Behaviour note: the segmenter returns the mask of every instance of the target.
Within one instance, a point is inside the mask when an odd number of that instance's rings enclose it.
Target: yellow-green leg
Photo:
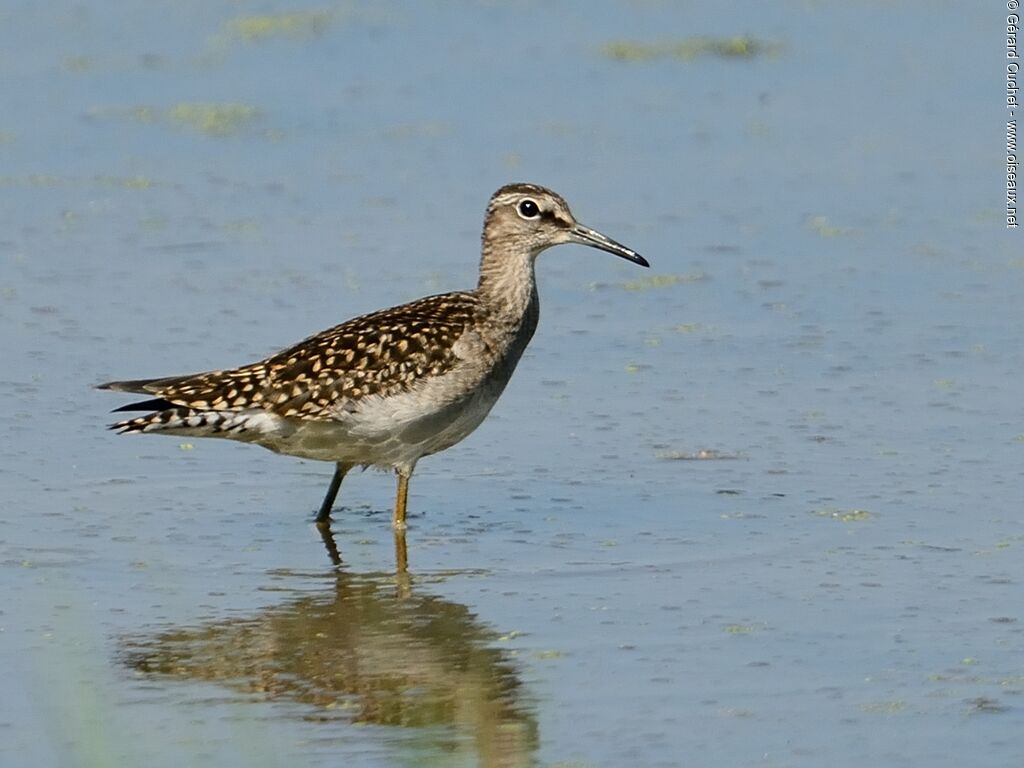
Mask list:
[[[400,575],[407,573],[408,567],[408,561],[406,537],[405,531],[396,529],[394,533],[396,567],[396,573]]]
[[[343,479],[347,472],[351,469],[352,465],[341,463],[337,463],[334,475],[322,504],[316,518],[316,523],[324,523],[328,521],[332,509],[341,485]]]
[[[395,530],[405,530],[407,526],[406,523],[407,499],[408,495],[408,485],[412,470],[404,470],[400,468],[396,470],[398,478],[397,492],[393,520],[393,526]]]

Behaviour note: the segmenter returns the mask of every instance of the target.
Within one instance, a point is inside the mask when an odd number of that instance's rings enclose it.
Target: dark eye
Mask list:
[[[540,213],[540,209],[536,202],[530,199],[524,199],[519,204],[517,208],[519,215],[525,219],[533,219],[539,217]]]

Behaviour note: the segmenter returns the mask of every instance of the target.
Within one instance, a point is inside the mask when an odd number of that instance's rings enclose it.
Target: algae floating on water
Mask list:
[[[808,228],[823,238],[829,238],[847,235],[851,233],[851,229],[834,225],[827,216],[819,215],[810,218],[807,224]]]
[[[258,118],[259,112],[254,106],[238,103],[194,103],[187,102],[177,104],[167,110],[166,117],[171,122],[211,136],[221,137],[235,134]]]
[[[631,63],[646,62],[664,59],[674,59],[682,61],[691,61],[701,57],[710,56],[729,59],[750,59],[761,56],[778,54],[782,46],[745,35],[730,37],[693,36],[673,41],[647,42],[625,41],[612,41],[600,46],[599,52],[604,57],[615,61]]]
[[[836,520],[844,523],[868,521],[876,516],[869,511],[860,509],[846,510],[842,510],[828,508],[817,510],[813,513],[817,516]]]
[[[257,121],[262,115],[256,107],[247,104],[234,102],[180,102],[166,108],[147,105],[140,105],[129,107],[101,107],[90,111],[90,116],[121,118],[148,125],[169,125],[220,138],[237,134]]]
[[[665,461],[698,461],[721,460],[734,460],[742,458],[741,454],[737,453],[727,453],[712,449],[702,449],[697,451],[679,451],[675,450],[665,451],[656,454],[657,459]]]
[[[627,291],[638,291],[699,282],[707,279],[707,275],[702,272],[655,275],[625,282],[623,286]]]
[[[286,13],[244,16],[233,19],[227,23],[227,29],[236,37],[249,42],[264,40],[274,37],[289,37],[293,38],[314,37],[321,35],[330,24],[333,14],[328,11],[295,11]]]

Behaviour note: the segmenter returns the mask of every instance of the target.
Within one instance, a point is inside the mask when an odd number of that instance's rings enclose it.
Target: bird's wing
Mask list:
[[[264,361],[267,371],[263,394],[267,408],[283,416],[302,418],[321,418],[363,398],[375,395],[387,396],[407,391],[423,379],[448,373],[458,362],[453,346],[473,321],[478,306],[472,294],[450,294],[427,297],[412,303],[362,316],[320,333]]]
[[[220,370],[167,378],[108,382],[98,388],[155,395],[155,400],[129,405],[126,409],[141,409],[149,403],[219,411],[261,407],[283,416],[316,419],[367,396],[396,394],[407,390],[424,378],[445,374],[459,361],[452,347],[477,315],[478,303],[471,293],[449,293],[364,315],[323,331],[259,362],[229,370]]]

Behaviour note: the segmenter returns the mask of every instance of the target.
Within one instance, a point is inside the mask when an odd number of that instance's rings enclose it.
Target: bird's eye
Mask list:
[[[535,201],[531,199],[524,199],[517,205],[517,211],[522,218],[527,219],[534,219],[540,217],[540,211],[539,207]]]

